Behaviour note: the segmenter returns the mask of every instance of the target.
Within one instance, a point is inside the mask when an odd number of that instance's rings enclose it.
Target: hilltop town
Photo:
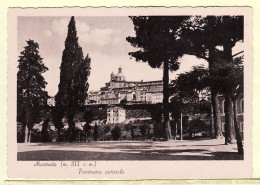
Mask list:
[[[244,51],[240,50],[233,53],[233,48],[238,41],[243,41],[243,17],[239,16],[231,17],[201,17],[193,16],[189,17],[177,16],[167,17],[153,16],[141,17],[143,16],[126,17],[136,35],[125,35],[120,39],[122,43],[127,41],[132,47],[140,49],[133,51],[130,47],[123,48],[124,52],[118,50],[120,45],[111,49],[112,45],[105,45],[100,51],[102,56],[109,50],[120,58],[118,54],[133,57],[136,61],[115,60],[119,67],[116,75],[114,72],[112,55],[106,62],[94,54],[96,46],[92,45],[91,50],[83,50],[78,39],[85,35],[77,35],[76,19],[73,15],[68,23],[68,33],[62,38],[65,39],[60,67],[56,66],[55,70],[59,73],[59,82],[55,85],[57,92],[53,98],[46,89],[47,82],[42,74],[49,70],[45,65],[39,51],[39,44],[33,40],[26,40],[27,45],[22,50],[18,60],[17,85],[17,143],[24,143],[18,150],[18,160],[34,159],[34,155],[23,153],[23,149],[27,147],[26,143],[63,143],[75,144],[84,143],[84,145],[101,148],[108,142],[117,145],[123,143],[120,152],[124,151],[125,141],[131,151],[136,143],[140,146],[150,141],[152,147],[153,143],[164,141],[181,140],[190,140],[191,153],[193,153],[192,142],[195,141],[194,147],[196,152],[201,151],[197,147],[201,143],[208,145],[213,159],[222,159],[222,155],[215,153],[216,146],[223,144],[230,145],[227,151],[234,151],[234,144],[237,144],[237,159],[243,158],[244,126]],[[146,70],[157,68],[160,76],[153,76],[153,71],[145,72],[142,68],[140,76],[136,75],[135,71],[127,71],[120,66],[134,61],[147,63]],[[233,33],[239,38],[229,38],[232,34],[221,40],[224,31],[233,32],[234,28],[225,27],[231,23],[235,25],[237,33]],[[199,65],[193,61],[194,56],[206,61],[207,65]],[[150,159],[152,152],[147,153],[143,149],[140,154],[144,155],[145,160]],[[187,27],[192,27],[195,23],[207,31],[196,30]],[[175,151],[163,149],[163,152],[173,155]],[[138,69],[139,63],[134,63],[135,67],[129,67],[130,70]],[[191,66],[183,65],[185,56]],[[97,91],[89,91],[90,86],[101,89]],[[85,18],[85,24],[94,21],[94,19]],[[226,44],[225,40],[234,41],[234,43]],[[176,79],[169,79],[174,72]],[[164,155],[160,159],[172,159]],[[128,72],[129,77],[124,75],[124,69]],[[145,81],[141,79],[152,79],[154,81]],[[199,158],[204,156],[204,152],[199,154]],[[121,159],[129,159],[128,154]],[[230,155],[225,155],[224,159],[229,159]],[[117,25],[117,29],[121,29],[122,25]],[[103,80],[97,80],[98,74]],[[202,138],[209,142],[200,142]],[[48,155],[48,159],[53,159],[52,155]],[[205,38],[198,42],[197,38]],[[93,31],[100,29],[92,27]],[[221,39],[216,42],[215,37]],[[187,69],[179,70],[183,66]],[[211,30],[217,30],[214,34]],[[214,138],[218,142],[212,142]],[[158,159],[155,155],[152,159]],[[53,80],[48,76],[49,81]],[[206,22],[201,24],[201,20]],[[120,141],[119,143],[110,141]],[[97,159],[91,157],[87,159]],[[108,155],[108,159],[112,156]]]

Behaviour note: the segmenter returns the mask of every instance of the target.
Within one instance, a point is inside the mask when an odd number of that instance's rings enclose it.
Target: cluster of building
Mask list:
[[[104,87],[101,87],[99,91],[90,91],[87,98],[85,103],[86,105],[95,104],[106,104],[111,106],[107,110],[107,118],[105,124],[110,124],[123,123],[126,119],[126,113],[125,109],[116,106],[124,99],[127,103],[161,103],[163,100],[163,80],[153,81],[127,81],[126,78],[122,72],[122,68],[120,66],[116,75],[112,72],[110,77],[110,81],[106,83]],[[243,132],[243,124],[244,102],[243,95],[239,96],[237,101],[238,109],[238,120],[240,127],[241,132]],[[222,125],[222,130],[224,131],[225,118],[224,103],[225,101],[223,96],[219,96],[219,101],[220,113]],[[210,101],[211,94],[209,90],[205,89],[198,92],[198,97],[200,101],[203,100]],[[55,101],[54,97],[50,97],[47,102],[49,106],[55,106]],[[98,125],[102,124],[99,119]]]
[[[85,103],[86,105],[93,104],[104,104],[111,105],[120,104],[121,101],[124,100],[129,103],[162,103],[163,99],[163,80],[153,81],[148,81],[144,82],[143,80],[139,81],[126,81],[126,78],[122,72],[122,68],[120,66],[116,75],[112,72],[110,77],[110,81],[106,83],[104,87],[101,87],[99,91],[88,91],[88,97]],[[55,106],[55,97],[50,97],[46,103],[50,106]]]
[[[126,78],[122,72],[122,68],[120,66],[116,75],[112,71],[109,82],[105,83],[105,87],[101,87],[99,91],[90,91],[86,100],[86,104],[119,104],[123,100],[134,103],[161,103],[163,99],[163,80],[155,81],[145,81],[147,82],[141,81],[126,81]]]

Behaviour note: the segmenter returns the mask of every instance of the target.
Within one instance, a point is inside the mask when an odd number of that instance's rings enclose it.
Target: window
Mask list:
[[[225,132],[225,122],[222,122],[222,132]]]
[[[241,113],[242,115],[244,112],[244,99],[241,99],[240,103]]]
[[[243,122],[240,122],[240,132],[243,132],[244,131],[243,126]]]

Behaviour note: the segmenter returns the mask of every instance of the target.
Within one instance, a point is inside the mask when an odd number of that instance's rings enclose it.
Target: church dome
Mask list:
[[[125,77],[123,73],[119,73],[115,76],[120,77]]]
[[[123,73],[122,72],[122,68],[121,65],[118,69],[118,74],[116,75],[116,79],[119,81],[125,81],[125,77]]]

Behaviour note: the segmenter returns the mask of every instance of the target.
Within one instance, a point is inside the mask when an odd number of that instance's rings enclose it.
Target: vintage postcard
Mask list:
[[[10,8],[8,12],[8,178],[45,179],[177,179],[248,178],[252,177],[252,15],[252,9],[248,7],[181,7],[164,8],[160,7],[132,8],[93,8]]]

